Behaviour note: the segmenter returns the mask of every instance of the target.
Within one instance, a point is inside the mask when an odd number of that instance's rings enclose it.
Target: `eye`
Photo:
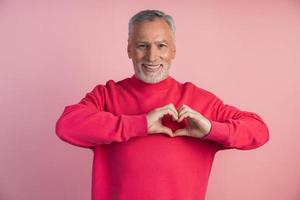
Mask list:
[[[148,48],[147,47],[147,45],[145,44],[139,44],[138,43],[137,48],[142,49]]]
[[[168,46],[167,45],[162,43],[160,45],[159,43],[159,48],[163,48]]]

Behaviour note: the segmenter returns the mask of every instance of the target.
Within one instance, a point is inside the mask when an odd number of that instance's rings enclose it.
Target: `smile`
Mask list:
[[[162,67],[162,64],[155,65],[151,65],[143,64],[142,65],[147,72],[153,72],[151,73],[159,71]]]

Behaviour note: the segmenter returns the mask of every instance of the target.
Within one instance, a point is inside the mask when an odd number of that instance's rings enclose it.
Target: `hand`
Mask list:
[[[164,106],[156,109],[155,109],[147,114],[148,129],[148,133],[151,134],[159,133],[163,133],[171,137],[182,136],[188,136],[192,137],[201,138],[208,134],[211,128],[211,124],[209,120],[199,113],[188,106],[184,105],[177,111],[173,104],[168,104]],[[168,114],[171,115],[174,121],[180,122],[187,117],[187,127],[182,129],[178,129],[173,133],[171,129],[163,125],[161,119],[162,121],[163,116]]]
[[[178,120],[176,121],[180,122],[185,118],[187,118],[188,126],[185,128],[176,130],[174,134],[173,133],[173,137],[180,136],[188,136],[192,137],[201,138],[208,134],[211,128],[211,124],[209,120],[199,113],[188,106],[186,105],[182,105],[182,106],[178,111]]]
[[[151,134],[159,133],[163,133],[170,136],[171,138],[173,135],[173,133],[171,129],[167,127],[162,124],[162,119],[164,115],[168,115],[167,114],[172,116],[173,120],[178,120],[178,114],[175,106],[171,103],[159,108],[157,108],[147,114],[147,119],[148,133]]]

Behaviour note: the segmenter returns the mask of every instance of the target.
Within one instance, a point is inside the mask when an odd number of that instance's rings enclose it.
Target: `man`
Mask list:
[[[92,185],[92,200],[109,200],[113,199],[132,200],[204,200],[209,176],[213,160],[216,152],[223,149],[254,149],[266,143],[269,139],[268,127],[256,113],[241,111],[237,108],[223,103],[217,96],[188,82],[182,84],[168,75],[171,64],[176,52],[175,41],[175,26],[172,17],[156,10],[144,10],[132,17],[129,23],[128,54],[133,63],[135,75],[117,82],[110,80],[104,85],[99,84],[77,104],[67,106],[56,125],[56,133],[63,140],[74,145],[92,149],[94,154]]]

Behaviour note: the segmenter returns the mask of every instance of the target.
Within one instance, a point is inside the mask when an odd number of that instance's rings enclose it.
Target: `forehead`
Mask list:
[[[140,22],[134,26],[132,30],[131,37],[136,40],[170,40],[172,36],[172,33],[170,28],[168,24],[162,19],[157,18],[152,21],[146,21]]]

